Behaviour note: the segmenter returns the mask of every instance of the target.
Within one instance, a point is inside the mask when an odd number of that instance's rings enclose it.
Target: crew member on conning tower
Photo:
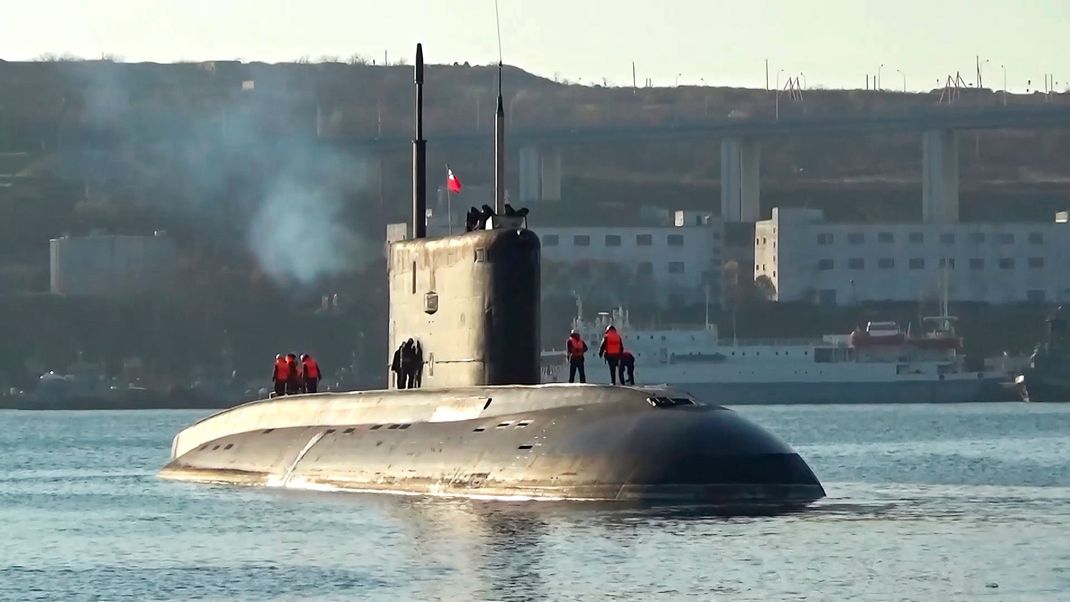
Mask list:
[[[617,384],[617,373],[620,356],[623,351],[623,344],[622,339],[613,325],[608,325],[599,350],[599,356],[604,358],[608,365],[612,384]]]

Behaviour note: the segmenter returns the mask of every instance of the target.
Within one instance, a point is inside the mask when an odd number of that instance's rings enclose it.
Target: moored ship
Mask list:
[[[598,337],[611,322],[625,336],[625,345],[636,357],[636,383],[667,383],[709,402],[729,405],[831,403],[955,403],[998,400],[1003,376],[999,372],[966,370],[961,352],[963,340],[955,333],[953,316],[922,318],[923,334],[915,336],[901,330],[897,323],[889,321],[873,322],[846,335],[826,335],[816,340],[721,341],[714,325],[667,328],[633,328],[626,310],[621,309],[602,313],[590,324],[576,318],[572,326],[587,337]],[[568,371],[563,350],[551,350],[542,352],[544,382],[567,381]],[[588,382],[608,383],[609,375],[596,356],[588,359]]]

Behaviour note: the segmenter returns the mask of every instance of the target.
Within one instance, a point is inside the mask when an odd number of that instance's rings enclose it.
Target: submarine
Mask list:
[[[419,388],[289,395],[244,403],[199,420],[174,436],[169,462],[158,473],[162,478],[203,483],[482,498],[582,500],[716,506],[730,513],[800,509],[826,494],[810,467],[789,445],[735,412],[668,386],[616,386],[585,384],[540,384],[540,242],[524,216],[505,207],[504,128],[500,61],[495,129],[494,212],[463,233],[435,238],[426,237],[426,181],[422,113],[424,67],[422,47],[417,44],[415,66],[415,123],[411,237],[388,243],[389,349],[411,338],[423,348],[423,362]]]

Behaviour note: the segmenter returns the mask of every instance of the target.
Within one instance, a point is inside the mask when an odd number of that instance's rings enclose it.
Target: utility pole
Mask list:
[[[636,79],[636,70],[635,63],[636,62],[632,61],[632,65],[633,85],[633,94],[635,94],[637,90]]]
[[[769,89],[769,63],[768,59],[765,59],[765,87],[768,92]]]
[[[1006,106],[1007,104],[1007,82],[1006,69],[1005,65],[1000,65],[1003,73],[1003,105]]]

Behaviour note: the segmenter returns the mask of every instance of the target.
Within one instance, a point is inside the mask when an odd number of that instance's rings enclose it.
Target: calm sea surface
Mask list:
[[[787,440],[809,461],[830,495],[807,513],[770,518],[722,519],[683,509],[642,510],[553,502],[494,502],[381,495],[317,493],[203,486],[157,480],[153,473],[166,461],[172,435],[205,412],[171,411],[69,413],[0,411],[0,599],[351,599],[750,600],[1070,600],[1070,405],[981,404],[975,405],[748,407],[738,410]]]

